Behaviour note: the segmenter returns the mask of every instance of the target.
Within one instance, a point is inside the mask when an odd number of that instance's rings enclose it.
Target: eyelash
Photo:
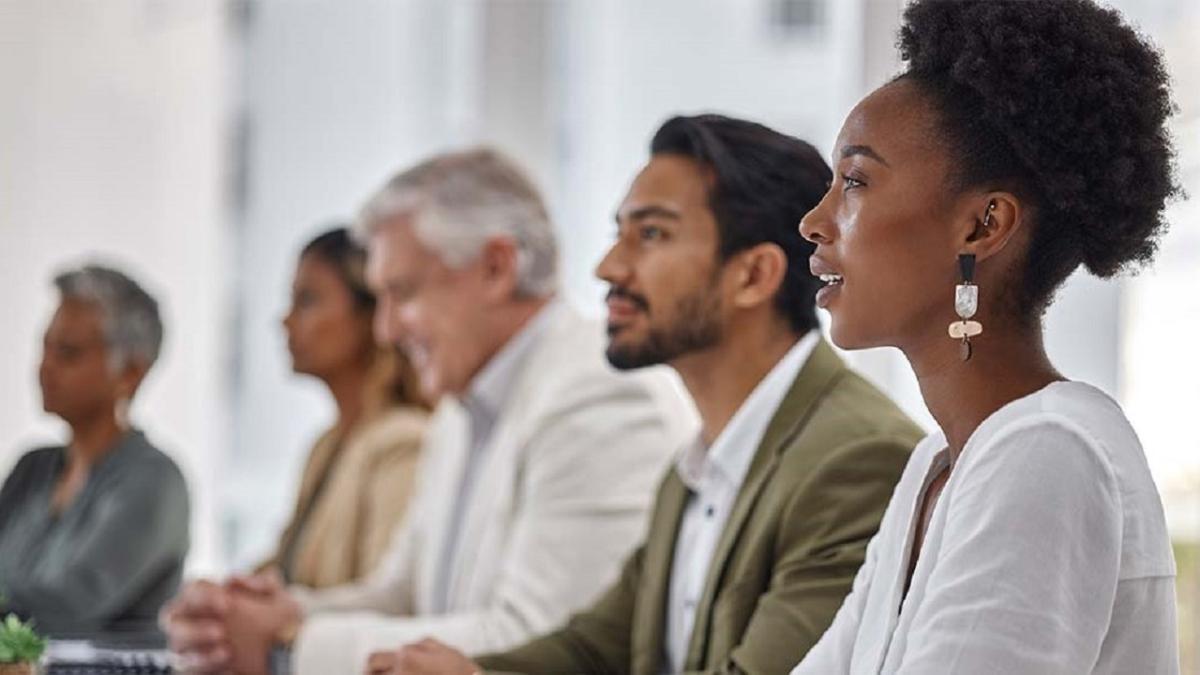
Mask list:
[[[841,177],[843,182],[843,192],[857,187],[861,187],[866,185],[864,181],[842,173]]]

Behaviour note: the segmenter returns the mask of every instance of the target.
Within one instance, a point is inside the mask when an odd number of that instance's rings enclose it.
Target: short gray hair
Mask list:
[[[106,344],[110,353],[110,368],[116,371],[133,362],[140,362],[148,369],[159,357],[164,332],[157,301],[132,279],[117,270],[93,264],[57,274],[53,281],[63,299],[81,301],[95,305],[102,314]]]
[[[357,234],[365,239],[381,221],[400,215],[412,215],[414,232],[421,242],[437,252],[448,266],[459,268],[476,259],[489,239],[497,236],[510,238],[517,248],[518,280],[517,293],[522,296],[543,297],[556,291],[558,286],[558,249],[553,227],[542,199],[534,185],[515,163],[493,149],[478,148],[470,150],[437,155],[393,177],[368,200],[360,215]]]

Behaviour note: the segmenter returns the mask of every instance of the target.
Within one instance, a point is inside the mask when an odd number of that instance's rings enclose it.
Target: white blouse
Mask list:
[[[1007,405],[984,421],[971,436],[933,511],[907,596],[902,597],[912,542],[924,490],[948,460],[944,435],[935,432],[916,448],[847,598],[831,626],[791,675],[987,673],[1037,675],[1070,673],[1172,675],[1179,673],[1175,605],[1175,568],[1161,503],[1138,438],[1118,405],[1099,390],[1081,383],[1061,381]]]

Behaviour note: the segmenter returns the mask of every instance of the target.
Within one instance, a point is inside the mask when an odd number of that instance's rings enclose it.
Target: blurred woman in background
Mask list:
[[[412,367],[394,348],[377,345],[372,329],[375,301],[364,280],[365,252],[343,227],[316,236],[301,252],[294,280],[291,309],[283,321],[294,371],[318,378],[327,386],[337,406],[337,422],[319,438],[308,456],[293,514],[281,537],[276,552],[260,569],[277,568],[286,582],[316,588],[345,584],[368,574],[385,551],[393,530],[402,518],[410,496],[428,407],[420,397]]]
[[[129,405],[159,354],[164,333],[157,302],[136,283],[116,270],[93,265],[59,275],[55,280],[62,299],[46,331],[39,374],[44,410],[61,418],[71,430],[67,445],[36,449],[22,457],[0,490],[0,610],[34,618],[39,630],[55,635],[143,630],[152,627],[159,607],[176,592],[188,546],[189,503],[185,481],[176,464],[128,422]]]

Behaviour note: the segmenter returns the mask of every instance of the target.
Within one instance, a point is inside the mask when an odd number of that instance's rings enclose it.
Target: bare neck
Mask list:
[[[961,360],[959,343],[941,333],[928,336],[922,342],[903,349],[917,377],[925,403],[946,437],[953,467],[973,432],[986,419],[1008,403],[1033,393],[1053,382],[1065,379],[1052,366],[1045,352],[1040,324],[1024,328],[993,328],[972,340],[973,356],[967,363]]]
[[[91,467],[112,450],[127,431],[118,421],[115,410],[106,410],[79,421],[69,422],[73,436],[68,446],[68,462],[84,467]]]
[[[670,364],[679,374],[695,403],[701,419],[701,435],[704,443],[709,446],[720,434],[754,389],[797,342],[797,335],[779,322],[747,322],[730,328],[719,344],[709,349],[688,354],[675,360]]]
[[[365,414],[366,385],[369,377],[370,363],[356,365],[324,379],[325,383],[334,399],[337,409],[336,429],[344,433],[362,419]]]

